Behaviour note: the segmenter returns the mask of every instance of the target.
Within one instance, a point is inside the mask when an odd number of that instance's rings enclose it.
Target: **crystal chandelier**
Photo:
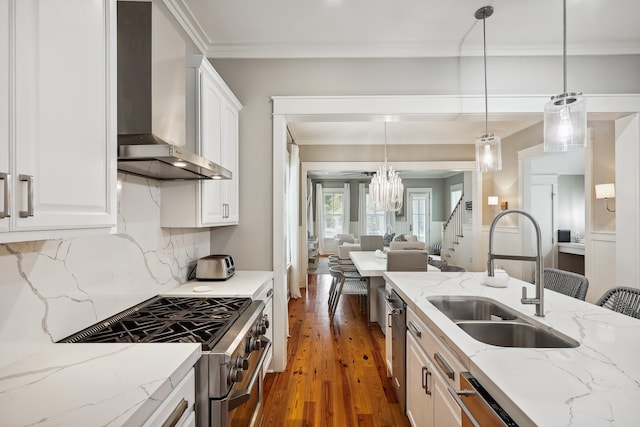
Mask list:
[[[369,187],[369,194],[372,201],[378,210],[389,211],[398,211],[402,208],[403,202],[403,193],[404,189],[402,180],[392,166],[387,164],[387,124],[385,121],[384,161],[384,164],[380,166],[378,170],[372,177]]]
[[[484,80],[485,120],[485,134],[477,138],[475,144],[477,170],[480,172],[493,172],[502,170],[501,147],[501,138],[492,133],[488,133],[488,107],[487,84],[486,47],[486,31],[485,20],[493,14],[493,7],[489,6],[485,6],[477,10],[474,15],[476,19],[482,19],[483,23],[483,36]]]
[[[544,152],[566,152],[585,148],[587,143],[587,116],[585,103],[582,93],[567,92],[567,68],[566,39],[566,0],[563,0],[563,74],[564,90],[562,94],[551,97],[550,101],[545,105],[544,112]]]

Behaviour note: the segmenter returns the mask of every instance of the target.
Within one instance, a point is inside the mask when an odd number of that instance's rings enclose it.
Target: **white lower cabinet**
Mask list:
[[[184,377],[176,387],[147,420],[142,427],[168,426],[183,427],[195,426],[195,412],[194,408],[195,402],[195,369],[191,369],[188,374]]]
[[[408,309],[407,314],[406,375],[406,413],[413,427],[458,427],[462,426],[461,411],[447,389],[449,385],[455,388],[459,388],[459,373],[464,370],[463,365],[451,355],[437,339],[417,317],[414,312]]]

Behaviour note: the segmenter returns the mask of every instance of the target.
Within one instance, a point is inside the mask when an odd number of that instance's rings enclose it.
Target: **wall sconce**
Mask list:
[[[608,205],[608,198],[615,198],[615,183],[608,183],[606,184],[601,184],[595,185],[596,199],[605,199],[605,204],[607,211],[611,212],[615,212],[615,209],[611,210]]]
[[[493,207],[493,211],[496,212],[503,211],[508,209],[508,203],[507,201],[499,202],[499,200],[498,196],[488,196],[488,202],[487,200],[488,205]]]

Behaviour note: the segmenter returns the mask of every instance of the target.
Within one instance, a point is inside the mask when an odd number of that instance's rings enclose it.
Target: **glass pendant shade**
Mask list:
[[[493,172],[502,170],[501,148],[501,138],[491,133],[480,136],[475,142],[476,162],[476,167],[479,172]]]
[[[485,113],[485,134],[477,138],[475,142],[476,167],[479,172],[494,172],[502,170],[501,147],[501,141],[500,137],[488,132],[488,105],[487,82],[486,36],[486,19],[492,15],[494,10],[492,6],[484,6],[476,11],[474,15],[477,19],[482,19],[483,23],[483,53],[484,75],[484,91]]]
[[[577,150],[585,148],[587,144],[587,115],[585,101],[581,94],[571,93],[552,97],[550,101],[545,105],[544,114],[544,152],[563,152]]]
[[[398,211],[402,208],[404,187],[402,183],[402,180],[392,166],[388,166],[386,161],[373,176],[369,188],[370,197],[377,209],[385,211]]]

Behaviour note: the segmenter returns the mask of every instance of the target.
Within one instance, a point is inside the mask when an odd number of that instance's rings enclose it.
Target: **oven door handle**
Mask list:
[[[262,375],[262,366],[266,358],[268,351],[271,346],[271,342],[265,338],[261,338],[264,345],[263,350],[258,363],[257,364],[258,369],[255,369],[249,382],[247,388],[240,390],[236,390],[231,393],[228,404],[228,410],[231,411],[249,400],[251,395],[251,391],[254,387],[255,383]]]

